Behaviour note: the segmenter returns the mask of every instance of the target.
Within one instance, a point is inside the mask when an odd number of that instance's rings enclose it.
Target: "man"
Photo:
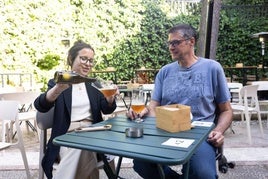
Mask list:
[[[220,64],[214,60],[197,57],[194,52],[194,48],[197,38],[197,34],[195,30],[192,26],[185,24],[181,24],[173,27],[168,31],[168,45],[171,56],[174,62],[163,66],[157,75],[155,81],[155,86],[149,107],[142,112],[141,116],[146,115],[155,116],[155,107],[170,104],[182,104],[191,106],[191,112],[193,116],[193,121],[215,121],[217,115],[217,121],[216,126],[213,131],[209,134],[208,139],[202,143],[191,158],[190,163],[189,178],[198,179],[208,179],[217,178],[216,161],[215,156],[216,148],[223,145],[224,139],[223,135],[230,125],[232,121],[232,111],[230,103],[230,93],[228,89],[224,72]],[[138,174],[144,178],[159,178],[159,174],[155,164],[136,160],[134,160],[134,169]],[[167,166],[163,166],[166,178],[180,178],[180,175]],[[129,111],[126,115],[132,119],[136,117],[133,111]],[[185,166],[183,167],[182,172],[183,174]]]

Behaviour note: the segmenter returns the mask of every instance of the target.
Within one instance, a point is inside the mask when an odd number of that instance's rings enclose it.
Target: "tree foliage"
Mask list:
[[[107,63],[103,63],[98,66],[102,68],[109,66],[113,66],[119,71],[118,75],[119,79],[124,80],[128,80],[134,78],[134,70],[143,67],[154,69],[157,69],[167,63],[172,62],[166,45],[167,37],[167,30],[177,23],[190,23],[197,27],[198,27],[199,17],[197,16],[189,16],[181,15],[171,18],[167,16],[164,9],[161,8],[163,4],[154,3],[157,1],[152,1],[144,0],[142,4],[144,5],[143,9],[139,11],[139,17],[142,17],[139,24],[139,31],[135,34],[134,34],[123,40],[113,49],[112,53],[107,54],[103,59],[107,59]]]
[[[49,70],[54,69],[52,68],[59,65],[59,61],[61,60],[59,55],[52,54],[48,54],[46,55],[45,56],[45,57],[39,60],[38,59],[37,66],[37,67],[41,69],[42,70]]]
[[[166,44],[167,38],[167,30],[176,23],[187,23],[191,24],[198,29],[200,16],[200,7],[197,5],[188,6],[188,14],[175,14],[170,12],[171,5],[164,0],[72,0],[68,1],[60,0],[46,0],[45,2],[41,0],[4,0],[0,2],[1,12],[0,25],[0,72],[29,72],[34,74],[35,81],[40,82],[45,84],[49,78],[53,77],[55,70],[66,69],[66,55],[68,48],[62,45],[62,40],[66,39],[70,41],[71,46],[76,40],[81,39],[89,43],[94,47],[96,54],[95,58],[96,64],[94,68],[97,70],[102,70],[110,66],[114,67],[117,71],[117,77],[119,80],[128,80],[134,77],[134,70],[141,67],[151,68],[156,69],[171,61]],[[221,17],[217,58],[223,65],[231,66],[243,59],[244,63],[252,66],[259,57],[259,44],[257,40],[253,40],[249,35],[255,33],[263,31],[267,31],[267,16],[254,20],[245,18],[241,20],[242,13],[238,11],[227,11],[225,8],[221,13]],[[231,3],[236,5],[240,2],[225,0],[226,4]],[[254,3],[263,2],[260,0],[255,0]],[[103,75],[107,78],[112,77]]]
[[[65,35],[65,31],[73,26],[71,10],[67,1],[59,1],[49,0],[45,1],[39,0],[30,1],[18,0],[5,0],[0,2],[1,13],[0,40],[0,71],[5,72],[27,72],[35,74],[36,81],[39,81],[49,75],[43,74],[41,70],[36,66],[39,59],[43,59],[48,53],[64,56],[66,49],[63,48],[61,44],[61,40]],[[64,61],[59,63],[63,65]]]
[[[132,78],[133,70],[141,66],[145,66],[149,68],[157,68],[170,61],[170,58],[165,43],[167,37],[166,30],[175,23],[185,19],[189,20],[192,18],[178,17],[167,17],[168,5],[164,0],[104,0],[100,1],[96,0],[72,0],[68,1],[54,0],[47,0],[46,2],[39,0],[30,1],[18,0],[5,0],[1,4],[1,24],[6,24],[0,27],[1,32],[0,45],[1,49],[0,60],[1,65],[0,70],[4,72],[10,71],[29,72],[34,73],[36,81],[41,82],[45,82],[51,77],[55,70],[66,68],[65,63],[67,49],[61,44],[61,40],[65,39],[69,39],[71,44],[79,39],[89,42],[95,49],[96,53],[95,59],[96,63],[95,69],[100,70],[104,69],[109,66],[115,67],[117,71],[119,79],[128,79]],[[59,56],[58,62],[53,61],[56,58],[48,58],[48,53],[52,56]]]

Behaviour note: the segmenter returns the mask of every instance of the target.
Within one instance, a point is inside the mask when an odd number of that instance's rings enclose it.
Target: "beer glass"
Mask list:
[[[109,97],[115,94],[117,90],[116,84],[115,86],[112,81],[105,80],[99,77],[96,78],[97,81],[92,84],[92,86],[93,86],[102,92],[105,97]]]
[[[131,103],[131,107],[134,112],[137,113],[138,116],[134,121],[138,123],[143,122],[143,119],[141,119],[140,114],[141,113],[144,108],[145,110],[145,102],[144,97],[140,91],[138,90],[140,89],[134,89],[132,90]]]

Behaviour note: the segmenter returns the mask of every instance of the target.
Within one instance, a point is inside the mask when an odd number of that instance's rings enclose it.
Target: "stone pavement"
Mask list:
[[[253,144],[249,146],[248,142],[245,123],[240,121],[234,121],[232,127],[235,133],[232,133],[230,129],[226,133],[225,138],[224,155],[227,157],[228,161],[233,161],[237,164],[234,169],[229,169],[226,174],[219,173],[219,178],[236,179],[242,179],[246,178],[253,179],[268,179],[268,134],[267,121],[263,120],[264,138],[261,137],[258,123],[255,120],[251,122],[252,138]],[[26,177],[22,160],[19,150],[15,148],[11,147],[5,150],[0,151],[0,179],[25,179]],[[38,177],[39,147],[39,142],[37,136],[35,136],[33,132],[29,132],[25,129],[23,132],[26,149],[28,160],[30,166],[32,178],[37,179]],[[139,179],[140,177],[133,171],[132,166],[132,159],[124,159],[122,164],[122,168],[120,172],[120,177],[128,179]],[[100,174],[100,178],[103,179],[107,178],[104,172],[101,170]],[[173,167],[179,171],[180,167]],[[264,116],[263,119],[266,119]]]

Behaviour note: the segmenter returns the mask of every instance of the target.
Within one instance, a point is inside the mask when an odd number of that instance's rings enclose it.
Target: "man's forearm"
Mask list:
[[[227,111],[222,112],[219,116],[218,121],[214,130],[217,131],[221,132],[223,135],[224,133],[230,126],[232,122],[233,115],[232,110],[229,110]]]

